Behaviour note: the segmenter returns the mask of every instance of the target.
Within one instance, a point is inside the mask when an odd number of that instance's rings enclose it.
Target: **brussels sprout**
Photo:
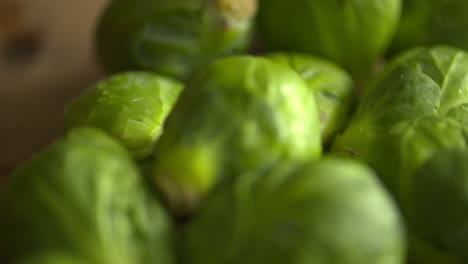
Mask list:
[[[334,136],[344,127],[349,115],[353,94],[353,85],[352,80],[346,72],[336,65],[325,60],[303,54],[295,53],[274,53],[267,56],[267,57],[278,63],[289,66],[292,68],[304,78],[311,89],[315,92],[321,124],[322,140],[324,144],[330,143]]]
[[[418,231],[421,221],[431,221],[427,219],[419,219],[417,223],[411,220],[415,209],[412,205],[414,197],[412,197],[416,188],[421,188],[419,181],[414,175],[427,160],[436,153],[448,149],[456,149],[460,150],[467,149],[467,137],[466,128],[456,121],[446,117],[440,117],[434,116],[401,122],[388,127],[359,127],[350,127],[343,137],[338,137],[333,148],[336,151],[343,151],[349,153],[366,162],[375,169],[382,180],[398,202],[404,214],[406,220],[410,223],[409,228],[411,235],[410,251],[412,255],[430,255],[431,262],[425,261],[416,263],[434,264],[438,263],[451,264],[460,262],[453,262],[451,257],[435,248],[431,243],[420,240]],[[433,206],[433,212],[439,212],[438,206]],[[445,220],[444,224],[449,224],[451,220]],[[442,213],[441,216],[451,217]]]
[[[264,58],[245,56],[234,56],[215,61],[199,70],[189,82],[186,89],[168,120],[166,131],[156,146],[156,164],[154,172],[155,180],[160,190],[164,192],[171,208],[176,212],[184,213],[190,211],[196,207],[199,200],[220,180],[251,170],[262,170],[285,158],[304,160],[317,158],[321,155],[320,124],[314,94],[310,92],[305,81],[291,69]]]
[[[410,196],[414,186],[414,173],[435,153],[448,149],[466,149],[468,112],[465,107],[468,102],[468,53],[454,48],[439,46],[428,48],[417,48],[406,52],[392,61],[364,93],[357,110],[344,134],[336,138],[333,149],[350,153],[366,162],[373,167],[398,201],[408,222],[413,211],[410,207],[411,200]],[[432,263],[454,263],[447,254],[434,249],[432,244],[420,239],[415,223],[409,225],[412,236],[410,251],[415,255],[421,255],[417,251],[431,252]]]
[[[397,53],[406,49],[418,46],[433,45],[449,45],[463,49],[468,50],[468,15],[468,1],[464,0],[403,0],[402,14],[400,24],[397,30],[392,47],[392,52]]]
[[[128,148],[134,157],[143,158],[149,155],[162,132],[164,122],[183,89],[183,85],[177,81],[148,72],[125,72],[113,76],[98,83],[86,91],[78,98],[67,106],[65,117],[66,126],[70,128],[87,125],[100,127],[112,135]]]
[[[445,116],[456,120],[463,125],[468,124],[468,110],[466,106],[468,102],[468,54],[458,49],[440,46],[431,48],[417,48],[404,53],[389,64],[384,72],[380,74],[363,95],[349,126],[344,133],[337,140],[336,145],[340,148],[349,150],[358,154],[371,142],[373,137],[395,124],[404,121],[416,120],[426,116]]]
[[[290,1],[278,0],[260,0],[259,15],[259,29],[267,50],[282,50],[304,52],[321,56],[330,59],[344,67],[358,78],[363,77],[383,54],[390,43],[396,29],[400,16],[401,0],[380,0],[376,1],[362,0],[350,0],[346,1],[330,0],[294,0]]]
[[[181,264],[255,263],[288,264],[317,263],[354,264],[373,263],[398,264],[403,263],[406,247],[402,222],[392,200],[375,177],[374,173],[362,164],[348,160],[328,157],[320,161],[298,166],[283,165],[279,166],[263,177],[249,177],[242,175],[233,182],[222,186],[207,199],[196,218],[188,225],[186,235],[183,239],[181,249]]]
[[[435,153],[444,149],[465,149],[467,146],[466,129],[457,122],[449,118],[443,117],[424,117],[419,119],[401,122],[389,127],[354,127],[352,123],[349,128],[342,137],[337,137],[332,150],[348,153],[364,161],[373,167],[393,194],[394,194],[401,204],[406,204],[407,193],[411,185],[412,176],[419,167],[429,158]]]
[[[0,247],[8,261],[12,262],[26,256],[46,254],[50,252],[60,252],[78,258],[87,264],[172,263],[171,240],[171,228],[169,220],[159,203],[151,192],[147,190],[136,168],[126,150],[119,144],[106,134],[94,128],[79,128],[68,133],[66,137],[56,142],[44,151],[18,168],[12,175],[0,200]]]
[[[185,78],[197,67],[218,56],[244,51],[248,45],[253,19],[256,13],[257,0],[114,0],[106,10],[101,19],[97,32],[97,40],[98,54],[102,63],[110,69],[115,70],[140,69],[151,70],[178,78]]]
[[[387,68],[366,91],[362,98],[355,118],[361,120],[366,119],[371,122],[381,125],[386,125],[405,120],[431,115],[447,116],[452,110],[457,112],[465,110],[459,107],[468,102],[468,84],[467,80],[468,72],[468,53],[458,49],[442,46],[426,48],[417,48],[406,52],[391,62]],[[454,116],[463,117],[459,114]]]

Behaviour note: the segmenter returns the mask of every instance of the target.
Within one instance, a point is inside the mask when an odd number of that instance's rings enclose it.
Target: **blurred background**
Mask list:
[[[55,139],[61,132],[64,105],[104,74],[97,64],[94,54],[94,31],[98,18],[109,0],[86,0],[74,1],[52,0],[0,0],[0,164],[0,177],[8,175],[17,164],[43,148]]]

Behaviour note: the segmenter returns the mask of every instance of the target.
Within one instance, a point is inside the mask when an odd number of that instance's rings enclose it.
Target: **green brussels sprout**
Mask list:
[[[263,170],[283,159],[308,160],[318,158],[321,154],[320,123],[314,96],[303,79],[290,68],[273,62],[264,58],[248,56],[234,56],[217,60],[199,70],[188,83],[186,89],[168,120],[165,132],[156,146],[154,176],[157,186],[164,193],[168,203],[175,213],[191,212],[203,196],[211,190],[213,186],[223,179],[251,170]]]
[[[259,30],[264,42],[265,47],[270,50],[295,51],[309,53],[329,59],[341,65],[358,79],[366,76],[376,62],[383,54],[390,43],[396,29],[400,16],[401,0],[380,0],[376,1],[362,0],[339,1],[335,0],[294,0],[290,1],[278,0],[259,0]]]
[[[424,252],[422,256],[429,255],[433,262],[424,261],[415,263],[434,264],[438,263],[451,264],[460,263],[451,261],[452,257],[437,249],[429,243],[425,242],[419,238],[418,227],[421,221],[430,221],[426,219],[420,219],[416,224],[411,220],[414,210],[412,195],[419,184],[414,175],[424,163],[436,153],[445,150],[460,150],[467,149],[467,141],[468,135],[465,127],[451,118],[434,116],[429,116],[397,123],[389,127],[360,127],[363,129],[351,128],[352,134],[346,132],[344,137],[338,137],[332,151],[339,151],[348,153],[365,162],[375,169],[381,179],[388,189],[394,196],[403,212],[405,220],[409,222],[410,240],[410,253],[412,257],[421,255],[420,251]],[[433,207],[433,212],[439,211],[438,207]],[[443,222],[448,224],[450,220]]]
[[[103,64],[112,70],[144,69],[154,71],[177,78],[185,79],[194,69],[219,56],[241,52],[248,48],[253,19],[256,13],[257,0],[114,0],[108,7],[101,18],[97,32],[97,45],[99,58]]]
[[[468,194],[467,190],[468,186],[468,150],[446,150],[436,153],[415,173],[410,194],[409,213],[408,222],[412,224],[413,230],[417,233],[420,243],[430,244],[430,246],[447,254],[446,258],[442,258],[432,252],[422,248],[414,257],[419,259],[419,263],[435,264],[436,263],[468,263],[468,241],[466,236],[468,224]]]
[[[444,46],[416,48],[406,52],[392,61],[381,75],[377,77],[375,82],[367,89],[362,98],[354,119],[362,120],[366,119],[375,124],[383,125],[430,115],[451,116],[463,119],[461,114],[449,113],[452,111],[459,112],[465,109],[462,105],[468,103],[468,84],[466,80],[468,72],[468,53],[458,49]]]
[[[467,32],[468,24],[468,1],[464,0],[404,0],[403,3],[401,20],[395,36],[391,51],[395,53],[418,46],[437,45],[448,45],[468,50],[468,36]]]
[[[396,197],[402,207],[405,207],[406,202],[406,198],[411,187],[412,176],[421,165],[436,152],[445,149],[463,149],[467,148],[467,133],[466,128],[454,120],[446,117],[429,116],[418,119],[401,122],[388,127],[353,127],[352,123],[343,136],[337,138],[333,147],[333,151],[343,152],[362,160],[375,169],[380,177],[390,190]]]
[[[125,72],[114,75],[109,78],[98,83],[86,91],[78,98],[72,102],[66,107],[65,122],[68,128],[80,126],[96,126],[105,130],[125,145],[135,158],[143,158],[151,154],[155,143],[162,133],[164,121],[169,114],[183,89],[183,85],[177,81],[148,72]]]
[[[392,199],[368,167],[352,160],[328,157],[319,161],[297,166],[283,163],[264,176],[248,177],[241,175],[229,184],[222,185],[207,199],[196,217],[187,227],[187,234],[182,238],[181,253],[181,264],[201,264],[236,263],[255,264],[261,263],[282,264],[322,263],[349,264],[377,263],[394,264],[404,263],[406,247],[404,227]]]
[[[330,143],[334,136],[343,128],[347,121],[350,112],[353,95],[353,83],[349,74],[336,65],[325,60],[304,54],[294,53],[274,53],[266,56],[271,60],[291,67],[304,78],[312,91],[314,91],[319,111],[320,120],[321,124],[322,140],[324,144]]]
[[[8,182],[0,200],[0,250],[4,250],[3,254],[10,263],[26,256],[46,254],[50,252],[62,252],[68,256],[77,258],[87,264],[172,263],[171,225],[167,216],[153,193],[148,190],[127,151],[111,137],[96,128],[78,128],[68,133],[66,137],[57,141],[45,150],[15,170]]]
[[[438,46],[431,48],[418,48],[408,51],[392,61],[368,88],[363,95],[357,109],[344,134],[338,137],[335,143],[339,148],[355,152],[359,155],[374,138],[398,122],[417,120],[422,117],[433,116],[450,117],[463,125],[468,124],[468,107],[468,84],[466,80],[468,73],[468,53],[449,47]]]
[[[468,53],[454,48],[440,46],[429,48],[417,48],[406,52],[391,62],[364,93],[357,110],[345,132],[336,138],[332,150],[347,153],[364,161],[374,168],[384,183],[396,199],[409,225],[410,237],[410,255],[417,260],[424,259],[421,263],[430,264],[434,263],[455,264],[461,263],[452,254],[448,244],[441,245],[438,241],[443,238],[431,240],[420,230],[422,221],[430,221],[426,219],[420,219],[415,222],[412,215],[415,213],[413,193],[419,184],[415,175],[422,165],[436,153],[445,150],[467,150],[468,90]],[[447,219],[440,225],[450,225],[452,220]],[[438,207],[433,207],[434,212],[438,211]],[[438,189],[436,182],[433,187]]]

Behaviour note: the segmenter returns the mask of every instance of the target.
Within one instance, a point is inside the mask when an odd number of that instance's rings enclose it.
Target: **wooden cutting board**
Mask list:
[[[93,46],[95,25],[103,9],[109,0],[86,0],[74,1],[52,0],[0,0],[0,176],[8,174],[19,162],[23,161],[52,142],[61,132],[64,105],[103,75],[96,62]]]

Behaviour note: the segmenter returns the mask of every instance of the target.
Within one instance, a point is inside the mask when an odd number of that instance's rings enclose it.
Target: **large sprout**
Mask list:
[[[312,92],[314,92],[319,112],[323,144],[328,145],[338,132],[340,132],[346,123],[350,114],[353,96],[353,83],[351,78],[348,73],[335,64],[322,59],[304,54],[296,53],[273,53],[266,56],[274,61],[288,66],[292,68],[304,78]]]
[[[375,81],[364,95],[361,101],[355,119],[368,119],[368,120],[382,125],[429,115],[448,116],[462,116],[459,112],[464,110],[468,100],[468,53],[462,50],[446,46],[417,48],[407,51],[392,61],[381,75],[377,77]]]
[[[215,61],[198,71],[189,82],[186,89],[168,120],[166,130],[156,147],[156,167],[154,171],[154,179],[174,210],[181,212],[191,211],[205,194],[222,179],[237,175],[245,171],[265,169],[286,158],[305,160],[318,158],[321,154],[320,125],[314,96],[303,79],[291,69],[266,59],[248,56],[235,56]]]
[[[24,164],[17,168],[8,181],[0,200],[0,248],[8,264],[27,257],[42,256],[48,261],[59,256],[47,255],[56,252],[65,257],[70,256],[69,263],[75,260],[85,264],[173,263],[171,223],[157,200],[144,184],[131,158],[123,147],[102,131],[92,128],[79,128],[72,131]]]
[[[154,71],[174,77],[184,79],[196,68],[219,56],[243,51],[248,47],[253,19],[256,13],[257,0],[115,0],[108,6],[101,19],[97,33],[97,41],[98,53],[102,63],[110,69],[115,70],[142,69]]]
[[[364,94],[350,123],[343,135],[337,138],[336,145],[354,152],[359,156],[361,151],[372,138],[396,123],[432,116],[449,117],[464,125],[468,124],[466,121],[468,114],[468,53],[458,49],[441,46],[429,48],[416,48],[405,53],[393,60],[368,88]]]
[[[361,140],[349,140],[349,137],[342,137],[337,139],[333,147],[334,151],[346,154],[355,157],[364,161],[373,167],[378,173],[380,177],[390,190],[396,197],[402,207],[407,203],[406,199],[411,188],[411,179],[418,168],[429,158],[435,153],[441,150],[448,149],[465,149],[467,146],[466,138],[467,134],[465,128],[456,121],[446,117],[424,117],[419,119],[397,123],[392,126],[375,129],[364,129],[359,133],[356,132],[355,137]]]
[[[331,0],[260,0],[259,17],[259,28],[265,47],[270,50],[280,50],[304,52],[327,58],[339,64],[352,73],[357,78],[361,80],[366,77],[371,68],[384,53],[392,38],[400,17],[401,0],[349,0],[345,1]]]
[[[460,249],[452,244],[440,244],[445,238],[439,233],[434,233],[430,236],[421,228],[428,219],[418,219],[414,221],[413,214],[420,210],[414,206],[415,201],[414,192],[421,188],[417,174],[421,166],[436,153],[446,150],[462,150],[467,148],[467,134],[468,72],[468,54],[460,50],[447,47],[413,49],[396,58],[366,91],[353,118],[344,133],[335,140],[333,150],[343,153],[347,153],[366,162],[374,168],[397,200],[409,224],[411,237],[411,256],[422,263],[464,263],[464,256],[460,254]],[[451,226],[456,219],[447,214],[444,220],[437,218],[441,226]],[[445,191],[445,187],[434,181],[432,186],[442,195]],[[428,203],[433,198],[429,196],[418,197],[417,201]],[[433,212],[440,212],[439,208],[434,205]],[[424,178],[424,184],[434,179]]]
[[[371,134],[363,134],[367,140],[361,142],[361,147],[352,152],[346,147],[346,142],[338,141],[335,150],[353,154],[373,167],[387,187],[397,200],[408,225],[410,242],[410,259],[416,263],[439,264],[459,264],[467,262],[467,257],[463,250],[467,248],[468,244],[462,239],[465,229],[463,213],[466,209],[465,200],[463,192],[465,177],[462,164],[467,162],[462,158],[468,156],[455,153],[466,152],[468,135],[465,127],[454,120],[446,117],[427,117],[416,120],[401,122]]]
[[[181,264],[235,264],[239,263],[252,264],[264,263],[277,264],[327,263],[346,264],[380,263],[385,264],[402,264],[405,258],[405,234],[399,214],[392,200],[371,170],[359,163],[344,159],[327,158],[305,165],[293,165],[285,163],[278,166],[265,176],[241,175],[233,181],[220,187],[213,195],[209,197],[197,216],[187,227],[187,233],[182,242]]]
[[[112,76],[98,83],[86,91],[66,107],[65,122],[68,128],[80,126],[95,126],[105,130],[125,145],[135,158],[143,158],[151,153],[155,143],[162,133],[165,119],[169,114],[183,89],[183,85],[177,81],[148,72],[124,72]]]

